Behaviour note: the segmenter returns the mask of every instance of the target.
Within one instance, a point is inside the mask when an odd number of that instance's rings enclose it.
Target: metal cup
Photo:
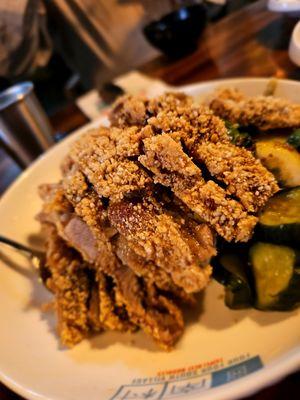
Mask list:
[[[34,88],[32,82],[24,82],[11,87],[0,93],[0,142],[2,142],[3,146],[21,167],[26,167],[37,157],[51,146],[54,142],[53,130],[45,113],[35,95],[33,90]]]

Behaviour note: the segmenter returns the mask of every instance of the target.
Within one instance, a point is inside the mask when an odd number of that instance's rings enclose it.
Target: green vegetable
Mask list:
[[[231,142],[236,145],[238,146],[249,147],[252,145],[252,139],[249,133],[245,132],[241,132],[239,129],[239,125],[238,124],[234,124],[228,121],[225,121],[225,125],[231,138]]]
[[[270,199],[262,210],[259,215],[259,221],[257,227],[257,236],[263,240],[274,243],[293,245],[300,245],[300,186],[294,188],[281,191]]]
[[[296,149],[285,143],[281,139],[276,137],[271,139],[265,139],[257,141],[255,145],[256,154],[266,168],[272,172],[280,184],[285,187],[294,187],[300,185],[300,155]]]
[[[296,307],[300,302],[300,268],[296,266],[299,260],[299,256],[295,250],[289,247],[267,243],[259,242],[252,246],[249,253],[254,279],[256,295],[256,308],[263,310],[290,310]]]
[[[241,309],[251,307],[253,304],[253,297],[245,269],[245,264],[247,267],[247,262],[243,262],[242,258],[235,254],[225,254],[213,260],[213,277],[225,287],[225,302],[226,306],[232,309]]]
[[[287,142],[288,144],[299,150],[300,150],[300,129],[297,129],[288,137]]]

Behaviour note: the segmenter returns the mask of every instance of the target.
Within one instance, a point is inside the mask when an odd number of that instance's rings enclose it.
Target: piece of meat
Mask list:
[[[65,198],[63,189],[60,183],[57,184],[44,184],[39,187],[39,196],[43,199],[43,203],[42,210],[36,217],[41,223],[47,223],[55,225],[56,229],[57,229],[59,234],[64,240],[68,242],[68,239],[65,235],[65,228],[72,219],[77,217],[74,213],[74,209],[68,200]]]
[[[168,133],[172,135],[176,140],[180,140],[184,136],[185,140],[191,146],[199,140],[205,140],[215,142],[229,142],[230,138],[224,123],[219,117],[215,116],[211,110],[206,106],[202,104],[195,104],[194,100],[192,97],[180,92],[170,92],[149,100],[142,97],[124,96],[118,100],[113,107],[110,117],[112,125],[123,128],[135,126],[139,127],[144,134],[151,136],[155,134]]]
[[[181,94],[168,93],[144,104],[152,117],[147,119],[147,123],[153,128],[152,137],[155,133],[169,133],[175,140],[183,142],[190,155],[200,162],[204,162],[210,173],[227,184],[229,193],[237,196],[248,211],[254,212],[264,205],[268,199],[278,188],[272,176],[253,156],[248,150],[238,148],[230,143],[230,138],[224,122],[214,115],[207,107],[194,104],[191,97]],[[224,151],[224,158],[216,167],[216,160],[223,156]],[[215,175],[215,171],[219,168],[223,173]],[[230,160],[225,155],[230,153],[234,153]],[[260,195],[255,195],[258,191]]]
[[[210,262],[212,257],[216,255],[217,253],[215,245],[215,236],[210,226],[206,223],[198,223],[194,220],[187,218],[186,217],[181,225],[181,232],[185,240],[188,244],[190,248],[198,260],[200,265],[203,267],[207,266]]]
[[[125,236],[131,248],[143,258],[150,260],[170,274],[174,283],[189,293],[196,292],[204,288],[208,283],[211,272],[209,265],[201,268],[197,259],[182,236],[179,227],[170,216],[162,212],[157,204],[150,196],[146,198],[128,199],[110,205],[108,211],[109,219],[112,225],[118,230],[120,234]]]
[[[223,121],[217,116],[206,106],[202,104],[195,104],[193,98],[180,93],[167,93],[153,100],[152,117],[147,119],[147,124],[150,125],[155,133],[168,133],[177,141],[184,141],[187,146],[191,147],[200,141],[209,141],[214,143],[221,142],[230,142],[230,137]]]
[[[88,313],[89,324],[93,332],[98,332],[104,330],[114,330],[123,332],[126,331],[132,331],[136,330],[136,326],[129,319],[128,314],[124,308],[124,304],[119,304],[116,300],[116,294],[118,291],[113,283],[111,278],[107,275],[98,271],[92,282],[91,292],[89,300]]]
[[[244,95],[236,89],[230,89],[227,88],[218,90],[210,100],[210,107],[216,115],[233,123],[237,123],[243,126],[254,126],[263,131],[272,129],[283,128],[295,128],[300,126],[300,105],[292,103],[288,100],[270,96],[259,96],[249,97]]]
[[[75,249],[80,249],[80,252],[86,260],[90,261],[91,260],[95,260],[98,254],[97,245],[96,241],[90,229],[86,223],[79,217],[75,214],[68,222],[65,226],[61,236],[65,238]]]
[[[150,260],[145,259],[139,255],[135,253],[129,244],[125,236],[119,234],[114,243],[115,253],[121,262],[131,268],[138,277],[143,277],[153,283],[157,282],[158,287],[165,290],[169,290],[172,286],[172,281],[170,276],[162,269],[158,267]]]
[[[110,237],[114,235],[115,231],[108,225],[107,214],[100,199],[92,188],[88,184],[85,177],[78,169],[76,165],[63,176],[62,184],[65,196],[72,205],[73,206],[78,217],[82,219],[90,231],[95,243],[99,257],[97,264],[101,270],[106,272],[114,268],[116,261],[112,246],[110,242]]]
[[[77,205],[73,197],[75,207],[81,210],[78,214],[83,216],[83,218],[75,214],[73,208],[69,202],[64,195],[61,185],[51,186],[51,190],[52,196],[48,192],[47,200],[39,217],[44,222],[50,223],[55,226],[60,237],[66,241],[68,245],[77,250],[88,264],[101,269],[102,271],[109,272],[114,269],[114,266],[117,262],[109,241],[100,224],[96,226],[96,220],[94,224],[88,225],[84,220],[92,221],[93,217],[101,210],[92,207],[92,215],[89,207],[85,207],[82,203],[85,198],[82,191],[80,192],[82,197],[77,196],[78,203]],[[96,269],[96,275],[98,284],[99,314],[99,318],[98,325],[106,329],[125,331],[133,329],[133,325],[126,318],[120,319],[114,307],[114,293],[118,288],[112,288],[110,294],[106,289],[106,282],[108,278],[100,271]],[[67,208],[70,212],[69,216],[66,212]],[[94,233],[98,234],[98,241],[95,236]],[[94,326],[97,326],[94,320]],[[100,222],[98,217],[97,222]]]
[[[195,146],[192,153],[197,161],[204,163],[211,175],[227,185],[226,190],[229,194],[233,195],[239,199],[244,207],[249,212],[257,212],[261,207],[265,205],[269,198],[273,196],[279,189],[274,176],[263,166],[259,160],[255,159],[251,152],[243,148],[238,147],[230,143],[214,143],[204,142]]]
[[[38,191],[39,195],[43,201],[42,211],[37,215],[37,220],[43,220],[43,218],[48,218],[48,215],[52,215],[55,214],[59,215],[64,223],[67,223],[74,210],[72,206],[64,197],[64,193],[61,184],[57,183],[58,184],[43,184],[39,186]]]
[[[184,326],[182,314],[179,308],[173,302],[162,295],[158,295],[154,285],[150,283],[147,284],[152,290],[152,295],[147,291],[143,290],[143,281],[138,279],[132,270],[120,265],[115,274],[115,279],[118,283],[119,291],[119,295],[124,303],[131,320],[143,329],[147,333],[164,349],[170,350],[182,334]]]
[[[124,96],[119,97],[113,105],[109,117],[112,126],[118,127],[122,128],[130,126],[142,126],[145,124],[147,116],[147,99],[141,96],[124,95]]]
[[[165,299],[158,310],[143,307],[143,292],[136,289],[141,286],[138,278],[128,266],[122,265],[116,257],[114,250],[110,241],[111,237],[106,233],[110,231],[102,227],[103,221],[101,217],[102,206],[97,206],[98,197],[94,198],[93,206],[87,208],[81,206],[88,195],[89,200],[93,193],[89,187],[84,185],[84,178],[80,171],[73,168],[64,178],[64,185],[65,193],[72,202],[75,209],[88,226],[92,234],[95,236],[96,244],[100,243],[100,247],[98,247],[98,254],[94,260],[91,260],[92,263],[100,266],[101,270],[112,277],[115,285],[115,298],[119,300],[120,304],[125,306],[131,321],[141,327],[145,332],[150,333],[164,348],[173,345],[182,331],[181,320],[177,332],[169,331],[166,324],[159,327],[158,319],[162,318],[159,310],[165,307]],[[110,252],[110,259],[103,262],[102,243],[105,237]],[[170,317],[173,325],[179,324]],[[167,310],[164,313],[167,321]],[[125,279],[130,275],[130,279]],[[100,311],[100,318],[102,313]],[[115,320],[113,322],[115,327]]]
[[[118,145],[116,145],[116,136],[111,139],[110,132],[107,128],[102,128],[90,132],[82,136],[79,140],[74,143],[70,152],[70,156],[91,183],[99,196],[108,198],[116,201],[122,199],[126,194],[144,189],[147,185],[151,184],[151,179],[141,167],[135,161],[125,158],[133,155],[137,150],[132,144],[133,140],[128,142],[119,138]],[[119,130],[120,136],[123,131]],[[135,127],[130,129],[135,131]],[[139,139],[136,145],[138,147]]]
[[[118,306],[115,301],[115,292],[119,292],[119,290],[114,284],[110,277],[104,274],[105,273],[98,272],[97,275],[99,303],[100,308],[99,313],[99,318],[101,325],[105,328],[109,330],[114,330],[126,332],[127,331],[134,331],[136,328],[134,324],[129,320],[128,315],[126,311],[121,315],[119,311],[120,305]]]
[[[145,281],[155,285],[164,292],[168,292],[178,300],[183,303],[191,305],[195,305],[195,299],[192,294],[188,294],[182,289],[174,284],[171,277],[164,269],[160,268],[150,261],[142,257],[133,250],[125,237],[121,235],[119,235],[114,242],[115,252],[117,256],[123,264],[128,266],[138,277],[143,277]]]
[[[66,197],[61,183],[56,185],[43,185],[40,189],[41,193],[47,192],[47,197],[44,196],[44,201],[42,211],[37,217],[40,221],[55,225],[59,235],[62,238],[67,242],[69,246],[79,249],[84,259],[88,262],[93,262],[98,253],[96,241],[89,227],[80,216],[82,213],[76,214],[72,205]],[[103,244],[103,250],[107,249]]]
[[[240,203],[228,197],[226,191],[212,181],[205,182],[202,176],[201,171],[183,151],[179,143],[175,142],[169,135],[160,135],[144,141],[144,147],[145,155],[139,157],[139,161],[155,175],[154,180],[163,185],[170,187],[176,196],[192,210],[213,227],[215,231],[229,241],[248,241],[252,234],[257,218],[247,214]]]
[[[90,295],[88,303],[88,323],[90,327],[93,332],[100,332],[103,330],[103,326],[100,322],[100,313],[99,292],[99,287],[98,282],[94,281],[91,284],[91,286]]]
[[[58,328],[59,335],[63,344],[70,347],[78,343],[87,336],[89,332],[88,315],[88,301],[90,293],[90,284],[85,270],[86,266],[73,250],[66,246],[64,242],[58,235],[55,228],[49,224],[44,223],[43,228],[46,235],[47,246],[46,249],[46,262],[47,266],[51,272],[51,278],[48,279],[47,285],[51,291],[55,294],[56,308],[58,319]]]

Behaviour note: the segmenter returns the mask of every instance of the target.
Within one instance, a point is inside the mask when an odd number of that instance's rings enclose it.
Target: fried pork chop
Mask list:
[[[300,105],[296,104],[293,104],[287,100],[269,96],[258,96],[250,97],[246,96],[236,89],[220,89],[215,93],[210,101],[210,107],[214,112],[214,113],[222,118],[234,123],[238,123],[243,126],[254,126],[262,131],[280,128],[295,128],[300,126]]]
[[[44,204],[38,217],[46,233],[47,263],[51,273],[47,286],[56,296],[59,334],[63,343],[71,347],[92,333],[107,330],[130,331],[140,328],[147,333],[164,349],[172,348],[185,329],[181,305],[195,303],[194,293],[201,291],[209,284],[211,273],[210,260],[216,253],[216,233],[228,241],[249,241],[258,218],[254,215],[278,189],[274,178],[249,151],[233,145],[223,120],[204,105],[195,105],[191,97],[178,93],[170,93],[153,99],[125,96],[116,102],[110,115],[112,127],[95,129],[81,136],[72,146],[62,165],[62,180],[56,184],[44,185],[39,190]]]
[[[73,206],[66,207],[68,201],[62,193],[60,185],[51,185],[47,190],[44,186],[41,191],[43,193],[47,192],[47,200],[44,204],[44,208],[38,217],[42,222],[55,226],[57,236],[71,247],[76,249],[86,261],[95,269],[98,285],[98,293],[93,295],[99,298],[99,326],[105,329],[125,331],[134,329],[136,325],[151,335],[164,348],[172,347],[183,331],[183,322],[181,312],[177,305],[163,294],[157,292],[154,281],[139,279],[127,265],[121,263],[111,248],[110,262],[103,265],[102,255],[101,251],[103,247],[102,243],[105,230],[104,228],[99,236],[101,225],[96,213],[90,213],[88,208],[86,215],[81,214],[87,222],[71,212]],[[110,276],[114,284],[108,291],[107,287],[107,280]],[[63,344],[72,345],[72,339],[63,340]],[[151,294],[144,291],[144,285],[152,289]],[[79,227],[86,234],[78,236]],[[110,246],[110,234],[105,239]],[[81,202],[85,196],[81,194]],[[122,307],[124,312],[119,313]],[[68,216],[65,209],[68,209]]]

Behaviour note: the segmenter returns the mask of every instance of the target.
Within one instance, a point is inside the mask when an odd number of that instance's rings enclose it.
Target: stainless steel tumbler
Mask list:
[[[11,87],[0,93],[0,139],[4,143],[6,148],[10,150],[10,155],[15,155],[16,161],[24,167],[28,166],[34,159],[50,147],[54,142],[53,131],[46,114],[42,108],[34,93],[34,88],[32,82],[24,82]]]

